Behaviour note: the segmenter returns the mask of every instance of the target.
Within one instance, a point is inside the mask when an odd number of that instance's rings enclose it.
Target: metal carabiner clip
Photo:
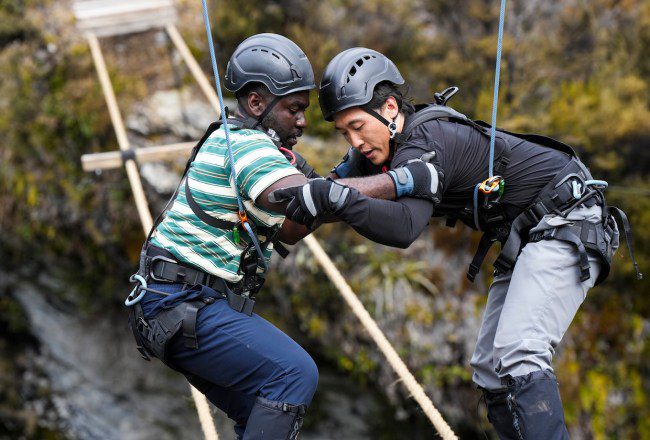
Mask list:
[[[483,194],[487,195],[491,194],[496,191],[500,191],[500,184],[502,180],[503,180],[501,176],[493,176],[480,183],[479,189]]]
[[[582,183],[575,180],[571,181],[572,188],[572,192],[574,199],[579,200],[582,196],[583,192],[587,188],[583,187]]]
[[[134,282],[139,281],[140,285],[135,286],[124,302],[125,306],[130,307],[136,304],[141,301],[144,296],[146,292],[147,284],[146,280],[142,276],[135,274],[130,277],[129,281]],[[140,290],[139,295],[135,296],[135,295],[139,288]]]

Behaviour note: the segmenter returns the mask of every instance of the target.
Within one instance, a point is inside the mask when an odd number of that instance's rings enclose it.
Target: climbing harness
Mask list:
[[[497,273],[505,273],[514,267],[518,254],[525,243],[553,238],[573,244],[580,254],[580,276],[583,281],[589,278],[588,250],[596,253],[604,263],[596,283],[602,282],[608,274],[613,252],[611,241],[617,229],[611,214],[619,216],[630,254],[638,279],[642,277],[634,258],[629,221],[620,209],[606,206],[603,192],[607,187],[607,182],[593,179],[587,169],[580,161],[571,147],[547,136],[516,133],[497,128],[496,124],[501,55],[506,0],[502,0],[501,4],[492,115],[492,124],[472,120],[448,106],[447,101],[458,92],[458,87],[451,87],[440,93],[434,93],[434,103],[416,106],[416,113],[409,118],[403,131],[394,136],[394,142],[398,144],[407,141],[415,127],[431,120],[443,119],[468,125],[489,137],[488,177],[475,185],[471,200],[461,212],[445,211],[444,204],[438,204],[436,211],[447,217],[447,225],[453,227],[458,219],[474,229],[484,232],[466,275],[470,281],[474,280],[489,249],[498,240],[502,245],[502,250],[494,265]],[[565,153],[570,157],[568,164],[540,191],[532,204],[522,211],[503,206],[500,201],[506,189],[505,172],[510,160],[510,148],[507,139],[503,139],[501,150],[495,163],[496,150],[496,131]],[[602,222],[595,224],[585,221],[580,221],[548,230],[541,234],[534,234],[526,240],[521,239],[530,229],[539,223],[544,215],[553,214],[565,217],[579,205],[592,206],[597,203],[603,206]]]
[[[501,198],[507,189],[503,176],[510,161],[510,146],[505,138],[492,152],[492,175],[474,187],[472,198],[461,212],[447,207],[443,201],[436,206],[436,215],[447,216],[447,226],[454,227],[458,219],[474,229],[484,232],[467,273],[468,280],[474,280],[486,255],[493,244],[498,241],[502,244],[502,251],[494,266],[499,273],[506,272],[513,267],[520,250],[526,242],[553,238],[548,235],[540,236],[536,235],[527,240],[510,237],[524,235],[547,214],[555,214],[566,217],[571,210],[582,204],[590,207],[599,202],[603,207],[603,221],[595,226],[588,222],[574,222],[574,229],[566,228],[553,237],[574,244],[580,253],[582,263],[581,278],[588,278],[584,263],[587,259],[587,250],[596,252],[604,262],[597,283],[603,282],[609,271],[612,251],[609,241],[615,232],[615,227],[609,213],[618,216],[621,220],[632,260],[639,277],[638,266],[634,259],[629,222],[620,209],[606,206],[603,192],[608,182],[593,179],[570,146],[552,138],[535,134],[522,134],[494,128],[495,132],[513,136],[563,153],[570,157],[568,164],[539,192],[536,200],[524,210],[502,205]],[[487,137],[494,127],[484,122],[472,120],[447,105],[447,101],[458,91],[458,87],[451,87],[442,92],[434,94],[435,102],[416,105],[416,112],[407,121],[403,131],[395,136],[398,144],[409,141],[415,127],[433,120],[442,119],[471,126]]]
[[[129,281],[138,283],[126,299],[125,305],[130,308],[130,325],[142,356],[148,361],[152,355],[166,362],[165,355],[166,346],[170,339],[182,329],[184,337],[188,340],[186,347],[196,348],[196,312],[206,304],[205,300],[214,302],[215,298],[209,297],[194,301],[184,301],[174,308],[160,312],[153,318],[145,320],[140,302],[147,291],[166,294],[148,287],[148,280],[161,283],[182,285],[184,289],[190,286],[204,285],[212,289],[236,311],[251,315],[255,302],[254,297],[264,284],[264,277],[257,273],[260,267],[264,273],[269,269],[263,253],[272,242],[283,257],[289,252],[275,240],[277,229],[258,227],[250,220],[244,207],[237,183],[237,176],[230,138],[230,124],[235,131],[244,128],[256,129],[271,109],[278,102],[279,96],[273,100],[258,119],[244,120],[228,119],[228,110],[223,103],[206,2],[202,0],[204,17],[219,105],[222,110],[221,120],[212,124],[191,152],[179,185],[163,210],[156,219],[145,241],[141,252],[139,270]],[[151,236],[164,217],[172,202],[182,188],[191,211],[201,220],[212,227],[232,231],[232,240],[238,245],[246,235],[249,239],[240,257],[239,273],[243,275],[239,283],[230,283],[216,276],[179,261],[170,253],[151,244]],[[220,128],[224,130],[229,162],[231,170],[230,180],[236,196],[238,223],[215,218],[204,211],[192,196],[188,176],[191,165],[203,145],[214,131]],[[264,242],[260,243],[259,235],[264,237]]]

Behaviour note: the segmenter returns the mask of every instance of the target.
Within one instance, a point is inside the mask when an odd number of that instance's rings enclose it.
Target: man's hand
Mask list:
[[[321,179],[314,179],[301,186],[295,186],[276,190],[269,194],[268,200],[273,203],[277,203],[285,201],[289,201],[285,213],[287,218],[297,223],[303,224],[312,229],[315,221],[318,216],[326,214],[330,214],[337,215],[345,209],[350,198],[350,189],[346,186],[331,180]]]
[[[350,148],[339,164],[334,167],[331,171],[331,173],[335,173],[339,178],[345,178],[356,177],[361,175],[360,167],[360,163],[362,159],[362,155],[359,151],[352,147]]]
[[[439,203],[440,199],[439,188],[439,180],[438,171],[432,163],[431,163],[436,154],[432,152],[424,154],[420,159],[410,160],[402,167],[391,170],[388,173],[393,180],[396,188],[396,193],[398,198],[404,196],[422,198],[428,199],[435,203]]]

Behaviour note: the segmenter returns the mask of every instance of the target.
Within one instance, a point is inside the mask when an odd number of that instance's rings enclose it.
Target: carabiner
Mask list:
[[[132,275],[128,281],[133,282],[137,281],[140,282],[140,286],[135,286],[124,302],[125,306],[130,307],[136,304],[141,301],[144,296],[146,292],[144,289],[142,289],[137,297],[135,297],[135,293],[139,288],[147,288],[147,283],[145,279],[141,276],[137,274]]]
[[[599,189],[603,190],[607,188],[608,186],[608,182],[603,180],[599,180],[594,179],[585,181],[585,185],[589,186],[593,186]]]
[[[479,189],[483,194],[487,195],[492,194],[496,190],[500,190],[500,184],[502,180],[502,176],[494,176],[487,179],[479,184]]]
[[[583,186],[581,182],[577,182],[576,180],[572,180],[571,182],[572,186],[572,192],[574,199],[579,200],[582,196],[586,188],[583,188]]]

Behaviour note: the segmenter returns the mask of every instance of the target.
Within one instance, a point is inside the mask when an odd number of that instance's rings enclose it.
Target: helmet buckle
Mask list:
[[[390,134],[390,139],[394,139],[395,136],[397,132],[397,125],[395,121],[392,121],[388,126],[388,127]]]

